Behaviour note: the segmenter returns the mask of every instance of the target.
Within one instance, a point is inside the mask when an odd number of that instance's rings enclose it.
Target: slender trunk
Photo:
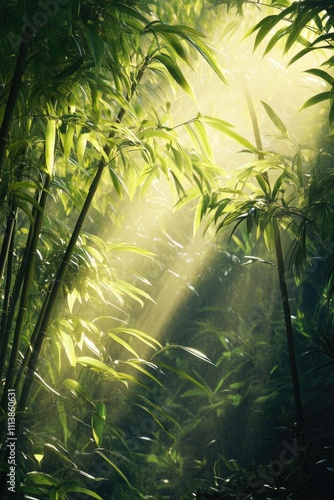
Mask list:
[[[274,222],[275,246],[275,250],[277,263],[279,283],[280,287],[284,316],[290,366],[294,395],[296,415],[296,432],[298,440],[300,446],[304,446],[304,421],[299,378],[296,359],[293,330],[291,319],[291,315],[288,292],[286,284],[285,273],[285,268],[279,226],[276,219]],[[263,151],[262,141],[257,119],[252,100],[247,87],[246,83],[244,83],[244,89],[251,119],[257,149]],[[270,187],[268,173],[260,174]],[[265,157],[263,154],[259,152],[258,159],[261,160]]]
[[[9,331],[7,328],[9,310],[9,306],[11,297],[12,277],[13,269],[14,251],[14,247],[15,221],[14,225],[8,254],[6,276],[6,282],[5,289],[1,322],[0,339],[0,381],[2,378],[5,361],[6,354],[8,346],[9,336]]]
[[[285,269],[282,248],[280,232],[278,224],[275,224],[275,247],[277,262],[279,281],[284,314],[286,332],[290,367],[293,385],[296,414],[296,430],[300,446],[304,446],[304,422],[300,386],[296,358],[293,330],[291,319],[291,314],[285,276]]]
[[[44,301],[39,321],[34,330],[32,337],[35,341],[32,347],[31,355],[27,366],[27,370],[23,384],[22,392],[18,404],[18,412],[22,414],[17,423],[17,427],[19,428],[22,416],[26,408],[39,358],[47,331],[51,316],[55,306],[59,291],[62,285],[72,256],[84,223],[106,165],[104,157],[102,157],[98,166],[85,201],[77,221],[63,258],[52,286],[47,295]],[[129,103],[135,93],[149,61],[145,59],[138,73],[136,81],[133,83],[130,91],[126,98]],[[120,124],[125,114],[125,110],[123,107],[119,112],[116,121]],[[111,147],[108,143],[104,148],[105,155],[109,157],[111,151]],[[108,137],[110,139],[114,137],[115,133],[113,130]]]
[[[3,167],[3,161],[8,141],[9,132],[12,121],[13,115],[19,92],[23,75],[25,68],[30,45],[25,39],[20,45],[15,67],[12,80],[8,98],[0,131],[0,177],[2,177]]]
[[[36,257],[36,251],[42,226],[44,215],[44,211],[50,185],[50,176],[46,175],[44,185],[44,189],[41,196],[40,205],[40,211],[36,211],[36,213],[32,237],[29,247],[28,259],[25,265],[25,271],[18,313],[17,315],[11,353],[1,404],[0,406],[4,409],[7,401],[7,389],[13,389],[17,367],[17,363],[22,332],[27,312],[28,303],[33,283]]]
[[[0,283],[2,282],[7,260],[9,250],[12,239],[14,225],[15,225],[17,209],[13,207],[13,203],[11,201],[9,204],[9,214],[7,220],[6,228],[2,245],[0,257]]]
[[[24,253],[20,263],[18,272],[16,274],[14,285],[11,293],[9,306],[7,315],[6,316],[6,321],[2,323],[1,330],[3,338],[7,340],[1,344],[0,355],[0,366],[3,371],[4,365],[7,353],[9,336],[12,329],[12,326],[15,314],[16,307],[20,297],[23,282],[26,269],[26,265],[28,260],[29,250],[31,242],[33,231],[33,227],[31,224],[25,247]]]

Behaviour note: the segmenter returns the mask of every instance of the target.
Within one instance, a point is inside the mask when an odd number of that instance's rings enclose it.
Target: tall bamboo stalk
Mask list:
[[[275,232],[275,247],[276,255],[281,296],[284,314],[285,326],[287,339],[289,358],[294,394],[296,413],[296,430],[300,446],[304,446],[304,423],[302,402],[299,379],[294,342],[294,338],[288,292],[286,284],[284,260],[283,256],[281,239],[279,226],[276,221],[274,230]]]
[[[304,424],[303,411],[298,370],[297,365],[293,329],[291,319],[291,315],[288,292],[286,284],[284,259],[283,255],[280,230],[277,220],[274,223],[275,249],[280,289],[284,316],[291,376],[292,380],[296,414],[296,432],[298,440],[300,446],[304,446]],[[256,145],[259,151],[257,159],[261,160],[265,157],[261,152],[263,149],[261,137],[258,122],[251,97],[245,83],[244,89],[251,119]],[[267,173],[260,174],[269,186],[269,178]]]
[[[19,428],[22,416],[27,404],[34,379],[34,375],[52,314],[55,306],[59,291],[64,281],[65,276],[85,220],[104,171],[106,165],[105,156],[109,157],[111,150],[111,146],[107,143],[104,148],[104,154],[101,158],[84,203],[78,218],[66,250],[53,283],[44,301],[39,319],[32,336],[34,340],[29,361],[27,367],[22,389],[18,404],[18,409],[19,417],[17,423],[17,427]],[[139,85],[150,59],[145,58],[134,82],[126,98],[127,102],[130,102]],[[125,114],[125,109],[121,107],[116,120],[117,123],[121,123]],[[115,135],[115,131],[111,131],[107,139],[112,139]]]
[[[6,281],[4,295],[2,317],[1,317],[0,340],[0,379],[1,381],[4,369],[6,353],[9,339],[9,329],[7,328],[10,305],[12,281],[14,253],[14,245],[15,237],[14,239],[15,229],[15,221],[14,225],[11,238],[7,261],[6,277]]]
[[[12,199],[9,203],[9,214],[7,218],[7,222],[4,236],[0,254],[0,285],[2,280],[5,270],[8,254],[12,239],[14,225],[16,220],[17,208],[13,204]]]
[[[17,100],[19,93],[29,51],[30,47],[30,43],[25,39],[23,39],[20,45],[13,74],[11,85],[2,123],[0,130],[0,177],[2,177],[3,167],[3,161],[8,141],[9,133]]]
[[[36,210],[36,213],[31,241],[29,245],[28,257],[25,266],[25,270],[19,308],[17,314],[9,364],[7,371],[1,404],[1,408],[5,408],[7,400],[7,390],[13,388],[16,374],[18,357],[22,334],[22,331],[27,313],[29,299],[33,284],[36,258],[36,252],[38,244],[44,216],[45,207],[51,180],[50,176],[46,174],[40,201],[40,210]]]

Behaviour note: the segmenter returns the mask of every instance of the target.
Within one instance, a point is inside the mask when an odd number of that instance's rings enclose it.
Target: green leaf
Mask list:
[[[67,66],[59,73],[54,77],[54,80],[59,81],[63,80],[73,75],[80,67],[83,63],[84,61],[84,57],[80,57],[77,59],[72,63]]]
[[[62,402],[58,402],[57,405],[57,410],[59,418],[62,428],[63,432],[63,436],[65,445],[66,445],[68,437],[68,429],[66,413],[65,407]]]
[[[175,373],[181,377],[187,380],[196,386],[209,396],[211,396],[211,392],[210,389],[205,386],[197,380],[192,377],[184,371],[171,366],[165,363],[160,362],[158,363],[157,363],[159,367],[164,368],[171,371]]]
[[[80,383],[73,379],[68,379],[68,378],[64,380],[63,379],[62,385],[63,385],[72,391],[76,396],[79,395],[84,398],[84,399],[89,400],[89,398],[84,388]]]
[[[70,156],[71,150],[72,149],[74,144],[73,141],[74,134],[75,130],[75,125],[73,124],[68,124],[66,133],[65,137],[64,148],[64,160],[66,165],[68,161]]]
[[[45,443],[44,447],[50,450],[50,451],[54,453],[60,458],[64,461],[71,464],[72,466],[76,467],[75,463],[71,460],[70,456],[68,456],[60,450],[54,445],[50,443]],[[63,450],[65,449],[63,448],[62,448]]]
[[[280,134],[285,138],[288,138],[288,133],[287,129],[282,121],[272,108],[266,102],[262,101],[261,102],[265,109],[269,117],[277,129]]]
[[[91,422],[92,428],[93,436],[97,446],[101,446],[106,419],[106,405],[102,402],[97,402],[94,407],[92,419],[92,424]]]
[[[131,17],[138,20],[147,25],[151,24],[150,23],[149,19],[144,16],[137,10],[130,6],[123,3],[117,2],[112,2],[111,5],[114,8],[125,14],[131,18]]]
[[[87,488],[81,487],[76,483],[72,483],[68,484],[69,483],[62,485],[62,490],[69,493],[71,492],[84,494],[96,499],[97,500],[103,500],[103,498],[99,495],[93,491]]]
[[[126,327],[117,327],[112,329],[112,332],[125,333],[136,338],[147,345],[156,350],[157,347],[161,348],[162,347],[161,343],[150,335],[140,330]]]
[[[131,486],[128,480],[124,474],[115,463],[110,460],[105,454],[98,450],[95,450],[95,453],[102,457],[110,466],[114,468],[123,480],[127,483],[130,488]]]
[[[111,338],[119,344],[121,345],[138,359],[140,359],[140,357],[134,348],[127,342],[119,336],[114,333],[110,332],[108,332],[109,337]]]
[[[99,71],[101,64],[104,52],[104,45],[96,26],[92,24],[89,24],[85,26],[84,32],[93,56],[94,62],[97,69]]]
[[[326,100],[330,99],[332,94],[330,94],[332,93],[328,91],[316,95],[307,100],[301,107],[299,110],[300,111],[309,107],[317,104]]]
[[[248,34],[249,35],[255,31],[259,31],[258,32],[256,36],[254,46],[254,50],[255,50],[265,37],[274,27],[279,21],[278,16],[274,15],[269,15],[271,16],[267,16],[263,19],[253,28],[251,30]]]
[[[153,60],[156,60],[162,63],[175,81],[195,102],[196,100],[195,95],[177,64],[172,58],[171,56],[167,54],[162,53],[154,56]]]
[[[310,21],[315,17],[316,13],[323,8],[316,5],[312,7],[309,6],[305,3],[301,8],[301,9],[291,26],[290,32],[285,45],[284,53],[288,52],[288,51],[292,47],[299,37],[301,32],[305,27],[308,23]]]
[[[284,28],[279,29],[272,37],[269,42],[264,52],[264,55],[267,55],[282,37],[285,36],[285,35],[287,31],[287,27],[282,27]]]
[[[313,69],[306,70],[305,72],[313,75],[323,79],[324,80],[330,85],[333,86],[334,82],[334,78],[328,73],[325,71],[321,70],[317,68],[313,68]]]
[[[90,133],[82,132],[81,131],[80,135],[77,140],[76,149],[77,156],[78,162],[80,166],[83,166],[83,162],[86,149],[87,141]]]
[[[200,359],[214,366],[216,365],[205,355],[205,354],[198,350],[187,346],[180,345],[176,345],[172,344],[174,345],[168,345],[159,350],[158,352],[153,355],[155,356],[165,351],[167,351],[171,349],[179,349],[183,350]]]
[[[110,176],[114,187],[120,199],[123,199],[123,189],[126,193],[127,191],[126,187],[124,184],[122,180],[111,165],[108,169],[109,170]]]
[[[197,119],[206,123],[213,128],[222,132],[226,135],[240,144],[247,149],[257,154],[259,153],[259,150],[254,146],[245,138],[235,132],[231,129],[232,125],[229,123],[219,119],[211,117],[205,116],[201,116]]]
[[[141,359],[137,361],[135,360],[120,361],[121,364],[128,365],[144,374],[148,377],[150,378],[156,383],[162,387],[164,387],[164,385],[153,375],[146,369],[142,366],[142,364],[146,364],[147,366],[152,367],[153,364],[144,360]]]
[[[226,77],[221,69],[218,61],[214,55],[211,48],[206,44],[197,38],[195,41],[191,36],[187,37],[187,38],[194,47],[202,56],[214,71],[223,83],[227,85],[228,83]]]
[[[118,372],[101,361],[97,359],[90,357],[87,356],[77,357],[77,363],[87,366],[92,369],[95,370],[100,373],[109,375],[118,379],[122,378],[121,377],[121,376]]]
[[[48,474],[41,472],[36,472],[32,471],[34,472],[28,472],[27,475],[27,480],[28,482],[40,485],[52,485],[57,487],[59,485],[59,481],[49,474]]]
[[[58,336],[64,348],[66,354],[71,365],[72,366],[76,366],[76,358],[73,340],[70,334],[67,333],[62,330],[58,332]]]
[[[161,32],[162,37],[167,41],[168,46],[172,47],[175,53],[182,59],[191,67],[190,61],[187,53],[179,39],[174,35],[176,34],[165,32]]]
[[[137,403],[133,403],[135,406],[142,409],[149,414],[156,423],[165,431],[167,435],[173,439],[174,439],[174,437],[165,425],[159,418],[155,413],[145,406],[141,404]]]
[[[54,162],[55,138],[56,140],[56,120],[50,118],[47,123],[45,138],[45,159],[47,171],[50,176],[53,174]]]

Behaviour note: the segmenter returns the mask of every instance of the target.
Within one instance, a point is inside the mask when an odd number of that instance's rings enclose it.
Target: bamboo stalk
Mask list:
[[[13,115],[19,92],[25,68],[30,45],[26,40],[23,40],[20,45],[12,80],[8,98],[0,131],[0,177],[2,177],[3,167],[3,161],[8,141],[9,132],[13,117]]]
[[[275,247],[279,282],[285,323],[285,327],[287,340],[290,369],[293,387],[296,415],[296,432],[298,440],[300,446],[304,446],[304,424],[303,411],[298,370],[297,365],[293,329],[291,319],[291,315],[288,292],[286,284],[285,273],[285,267],[283,255],[280,231],[277,220],[274,221]],[[254,108],[253,103],[246,84],[244,82],[244,89],[251,119],[257,149],[263,151],[262,141],[257,118]],[[262,176],[269,186],[269,178],[266,171]],[[263,154],[259,152],[258,159],[261,160],[265,157]]]
[[[107,143],[104,148],[104,154],[101,158],[95,175],[90,186],[88,193],[80,213],[61,263],[52,286],[49,291],[44,301],[40,317],[31,338],[35,339],[28,364],[22,390],[18,404],[18,412],[21,416],[16,424],[19,428],[22,416],[26,408],[34,378],[34,374],[37,367],[38,361],[46,335],[51,316],[55,306],[59,291],[62,285],[72,256],[84,223],[106,165],[106,162],[103,156],[109,157],[111,150],[111,146]],[[125,99],[130,102],[139,85],[140,81],[149,62],[149,58],[145,58],[136,78],[131,87],[130,91]],[[121,123],[125,114],[125,109],[121,107],[116,120],[117,123]],[[115,136],[115,131],[111,131],[107,139],[111,139]]]
[[[274,228],[275,232],[275,247],[281,296],[284,314],[285,325],[288,348],[290,368],[293,386],[296,414],[296,432],[300,446],[304,446],[304,423],[302,402],[297,364],[296,358],[293,329],[291,319],[291,315],[288,292],[286,284],[284,259],[283,256],[281,239],[279,225],[276,223]]]
[[[9,365],[7,371],[5,384],[1,404],[2,409],[7,402],[7,390],[13,388],[14,384],[17,367],[17,363],[23,327],[27,312],[28,303],[33,283],[36,257],[36,252],[43,221],[45,207],[51,180],[49,175],[46,175],[40,202],[40,210],[37,210],[34,224],[32,238],[30,243],[28,257],[25,266],[25,270],[19,308],[16,321]]]
[[[18,208],[14,207],[11,200],[9,203],[9,214],[7,220],[6,228],[1,249],[0,260],[0,284],[2,281],[3,277],[6,266],[7,259],[10,246],[12,238],[14,225],[15,225],[17,209]]]
[[[1,381],[4,369],[5,361],[9,338],[9,329],[7,329],[8,318],[9,308],[11,296],[12,276],[13,272],[14,248],[14,244],[15,224],[15,220],[8,254],[6,276],[6,282],[5,289],[1,322],[0,339],[0,379]]]

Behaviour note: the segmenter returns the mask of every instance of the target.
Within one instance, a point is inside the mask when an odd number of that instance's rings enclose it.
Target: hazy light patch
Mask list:
[[[282,45],[275,49],[266,57],[262,57],[266,44],[261,45],[253,54],[254,36],[241,40],[246,30],[263,16],[251,9],[251,16],[238,23],[238,28],[228,37],[221,38],[221,34],[229,23],[235,20],[235,14],[218,16],[211,44],[217,48],[216,54],[229,81],[229,86],[224,86],[204,61],[194,64],[196,72],[186,71],[186,76],[196,95],[198,104],[194,103],[180,90],[175,90],[171,110],[174,125],[193,119],[199,112],[225,120],[233,124],[237,133],[254,143],[253,133],[243,86],[246,80],[257,114],[264,148],[286,153],[288,147],[274,137],[278,134],[259,101],[265,101],[275,110],[287,127],[292,139],[313,147],[316,143],[318,130],[320,131],[325,119],[320,105],[298,113],[299,109],[308,98],[323,90],[325,83],[316,77],[305,76],[304,70],[319,66],[319,57],[313,53],[287,68],[288,61],[294,54],[282,57]],[[213,250],[209,236],[203,240],[201,229],[196,237],[192,238],[192,214],[186,209],[173,215],[174,198],[165,182],[155,181],[142,200],[136,197],[132,202],[123,200],[119,210],[127,213],[122,226],[109,230],[107,223],[104,233],[105,241],[124,241],[147,249],[156,253],[158,258],[153,260],[125,253],[117,255],[117,272],[127,275],[129,269],[133,269],[153,284],[145,289],[154,299],[154,304],[146,301],[142,310],[135,304],[127,318],[129,325],[142,330],[163,342],[166,327],[191,294],[197,293],[196,283]],[[276,285],[276,271],[263,272],[261,264],[252,264],[258,271],[256,282],[252,281],[249,273],[240,273],[240,279],[234,283],[225,306],[227,312],[231,303],[247,304],[251,296],[257,303],[255,312],[247,309],[245,322],[248,314],[250,324],[259,320],[256,316],[262,302],[266,304],[264,320],[269,333],[272,310],[276,304],[268,305],[267,301]],[[207,128],[217,163],[231,172],[240,165],[254,159],[254,155],[239,153],[243,147],[222,134]],[[185,145],[193,147],[185,132],[181,132],[181,138]],[[140,356],[149,358],[151,350],[143,347]],[[230,313],[231,328],[237,329],[235,316]]]

